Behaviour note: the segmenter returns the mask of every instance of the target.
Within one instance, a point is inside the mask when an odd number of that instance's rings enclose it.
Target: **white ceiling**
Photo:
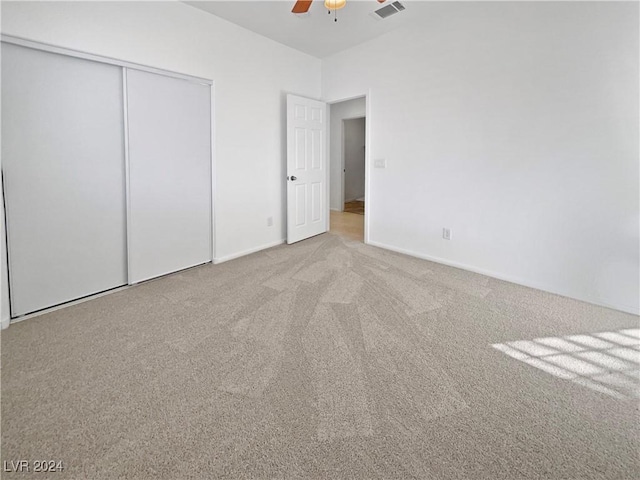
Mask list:
[[[324,6],[324,0],[314,0],[308,13],[304,15],[296,15],[290,12],[296,0],[220,1],[186,1],[187,4],[220,17],[278,42],[319,58],[328,56],[379,36],[415,19],[417,14],[422,10],[419,4],[400,0],[407,9],[381,21],[371,16],[372,12],[392,2],[392,0],[380,4],[375,0],[347,0],[347,6],[337,11],[337,23]]]

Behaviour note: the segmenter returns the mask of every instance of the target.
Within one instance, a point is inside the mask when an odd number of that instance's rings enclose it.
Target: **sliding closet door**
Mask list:
[[[118,67],[2,43],[2,160],[5,188],[12,316],[17,316],[126,284],[126,223],[122,69]]]
[[[133,283],[211,261],[211,137],[210,86],[146,72],[126,69],[129,170],[129,282]]]

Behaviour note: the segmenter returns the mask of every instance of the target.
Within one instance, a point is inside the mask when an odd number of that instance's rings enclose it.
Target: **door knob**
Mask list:
[[[289,177],[291,178],[291,181],[294,181],[298,179],[296,178],[298,177],[294,176]]]

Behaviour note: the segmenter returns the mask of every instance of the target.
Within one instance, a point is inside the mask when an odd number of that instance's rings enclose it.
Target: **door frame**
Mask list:
[[[344,97],[333,98],[324,100],[329,106],[358,98],[365,98],[365,198],[364,233],[363,243],[370,244],[370,215],[372,211],[371,206],[371,166],[372,118],[372,89],[369,88],[366,92]],[[344,143],[342,140],[342,158],[341,162],[342,176],[342,187],[341,191],[342,209],[344,209]],[[331,173],[329,172],[327,176],[327,198],[329,198]],[[327,218],[329,223],[328,228],[330,231],[330,211],[329,202],[327,202]],[[327,151],[330,152],[331,135],[327,135]],[[344,130],[344,121],[341,128]],[[360,116],[352,118],[363,118]],[[344,131],[342,135],[344,138]]]

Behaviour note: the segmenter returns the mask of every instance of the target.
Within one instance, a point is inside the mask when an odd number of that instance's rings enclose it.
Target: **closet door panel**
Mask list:
[[[211,133],[210,86],[141,71],[127,69],[127,109],[129,160],[129,264],[130,284],[211,261]]]
[[[2,161],[5,187],[12,315],[17,316],[126,284],[127,280],[123,94],[122,71],[119,67],[2,43]]]

